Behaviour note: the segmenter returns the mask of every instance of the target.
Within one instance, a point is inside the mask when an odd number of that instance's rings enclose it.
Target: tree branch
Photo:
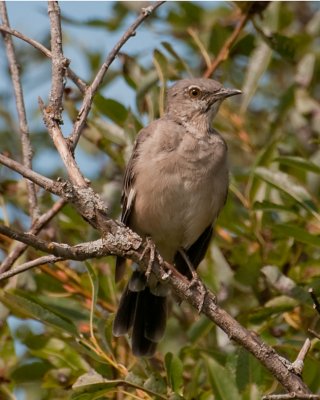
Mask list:
[[[51,220],[63,207],[66,203],[65,199],[60,199],[45,213],[39,217],[36,221],[32,226],[28,233],[34,234],[38,234],[47,223],[51,221]],[[13,249],[6,257],[2,262],[0,268],[0,273],[3,273],[9,269],[14,263],[22,254],[26,249],[28,247],[25,243],[19,242]]]
[[[34,183],[38,185],[48,191],[59,196],[63,193],[61,183],[52,180],[41,175],[27,167],[4,155],[0,153],[0,163],[17,172]]]
[[[83,177],[86,187],[73,186],[67,181],[54,181],[39,174],[25,167],[21,164],[7,157],[0,153],[0,163],[17,172],[26,178],[37,184],[51,193],[63,198],[66,201],[74,205],[77,210],[84,219],[103,234],[106,232],[113,232],[120,224],[106,217],[107,209],[101,197],[92,190],[92,188],[88,187]]]
[[[4,280],[26,271],[37,266],[43,265],[44,264],[48,264],[63,260],[63,258],[50,255],[51,256],[44,256],[37,259],[22,264],[17,267],[13,268],[6,272],[2,273],[0,273],[0,282]]]
[[[234,30],[225,42],[218,55],[212,62],[211,66],[207,68],[204,74],[204,78],[209,78],[216,70],[220,64],[228,58],[230,50],[232,46],[235,42],[248,21],[250,17],[250,6],[241,16]]]
[[[293,392],[284,394],[279,394],[269,395],[263,396],[262,400],[320,400],[320,395],[312,394],[300,394]]]
[[[16,107],[18,115],[20,135],[22,151],[22,157],[24,166],[32,169],[32,159],[33,153],[29,135],[29,131],[25,108],[23,93],[20,77],[20,74],[11,35],[1,32],[4,40],[9,66],[16,102]],[[28,198],[30,215],[33,223],[39,216],[38,202],[36,192],[36,188],[33,182],[27,181]],[[9,21],[5,4],[2,0],[0,3],[0,14],[4,25],[9,27]]]
[[[36,49],[38,50],[47,57],[51,59],[52,58],[52,54],[50,50],[49,50],[44,46],[40,43],[33,39],[26,36],[20,32],[4,25],[0,25],[0,31],[14,36],[22,40],[31,45]],[[72,80],[82,93],[84,93],[85,92],[87,88],[87,84],[69,67],[67,69],[67,76]]]
[[[60,128],[60,123],[56,119],[56,114],[51,107],[45,107],[43,102],[39,97],[39,105],[43,115],[44,122],[55,145],[66,168],[70,180],[75,186],[84,188],[88,186],[87,183],[80,170],[66,141],[64,137]]]
[[[87,117],[90,111],[94,97],[99,87],[100,86],[107,71],[124,44],[133,36],[136,34],[136,30],[143,22],[146,19],[160,6],[166,2],[164,1],[156,1],[147,8],[143,8],[140,14],[133,24],[130,26],[113,48],[100,68],[96,76],[91,84],[87,89],[84,97],[83,102],[74,125],[72,134],[70,136],[69,141],[75,146],[79,139],[86,122]]]
[[[48,12],[50,20],[52,64],[52,77],[51,90],[49,104],[50,112],[53,118],[59,124],[63,123],[61,114],[63,109],[62,104],[64,89],[64,78],[66,74],[66,70],[69,64],[69,60],[64,57],[63,52],[62,43],[61,22],[60,9],[57,1],[50,0],[48,3]]]
[[[247,330],[243,327],[216,303],[216,296],[206,288],[199,278],[191,286],[188,280],[165,262],[160,263],[156,256],[152,271],[160,282],[167,282],[181,300],[184,300],[201,312],[222,329],[230,338],[253,354],[275,377],[288,391],[298,394],[310,394],[309,389],[295,372],[291,364],[278,355],[275,350],[262,341],[256,334]],[[5,226],[0,226],[0,233],[30,245],[37,249],[64,259],[83,260],[91,258],[98,258],[110,255],[124,256],[138,263],[145,272],[150,259],[144,250],[147,244],[135,233],[123,226],[119,225],[116,233],[107,233],[103,238],[95,241],[74,246],[52,242],[46,242],[33,235],[19,232]]]

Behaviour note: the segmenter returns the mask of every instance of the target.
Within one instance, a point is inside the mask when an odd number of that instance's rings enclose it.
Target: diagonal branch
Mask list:
[[[14,36],[28,43],[38,50],[48,58],[52,58],[52,54],[50,50],[49,50],[44,46],[40,43],[33,39],[26,36],[20,32],[16,30],[4,25],[0,25],[0,31]],[[87,87],[87,84],[82,80],[80,78],[70,67],[68,67],[66,73],[67,71],[67,76],[73,81],[82,93],[84,93]]]
[[[87,117],[90,111],[94,97],[104,78],[104,77],[110,66],[118,54],[122,47],[130,38],[136,34],[136,30],[143,22],[146,19],[160,6],[166,2],[164,1],[156,1],[147,8],[143,8],[139,16],[123,35],[111,51],[102,65],[91,85],[87,88],[82,105],[79,112],[71,135],[70,136],[70,142],[75,146],[79,139],[86,122]]]
[[[204,78],[208,78],[214,73],[221,63],[227,59],[231,48],[237,39],[250,18],[250,7],[248,7],[247,11],[242,14],[234,30],[225,42],[219,53],[216,58],[212,62],[212,63],[207,69],[204,74]]]
[[[51,220],[64,206],[67,202],[63,199],[60,199],[45,213],[40,216],[32,226],[28,233],[34,234],[38,234]],[[13,249],[6,257],[2,262],[0,268],[0,273],[3,273],[9,269],[14,263],[23,253],[28,247],[25,243],[19,241]]]
[[[25,108],[23,92],[20,77],[20,73],[11,35],[4,33],[2,33],[4,40],[9,66],[16,102],[16,106],[18,115],[20,135],[22,151],[22,157],[24,166],[32,169],[32,159],[33,153],[29,135],[29,131]],[[39,212],[36,188],[33,182],[27,181],[28,198],[30,215],[33,223],[39,216]],[[0,3],[0,14],[4,25],[9,27],[9,21],[5,4],[2,0]]]
[[[41,187],[50,192],[61,197],[62,191],[61,183],[57,182],[45,177],[29,168],[4,155],[0,153],[0,163],[17,172],[32,182],[37,184]]]
[[[45,264],[55,263],[55,262],[63,260],[63,258],[51,255],[49,256],[44,256],[37,259],[22,264],[17,267],[15,267],[6,272],[0,273],[0,282],[4,280],[12,277],[28,270],[35,267]]]

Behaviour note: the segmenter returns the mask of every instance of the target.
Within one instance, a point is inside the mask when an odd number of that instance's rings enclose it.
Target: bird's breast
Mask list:
[[[180,247],[187,248],[191,246],[208,226],[213,223],[224,203],[228,184],[228,175],[225,143],[221,141],[210,146],[206,143],[180,143],[178,148],[171,151],[155,152],[147,158],[143,156],[143,162],[137,163],[137,169],[135,185],[136,196],[132,219],[132,228],[142,235],[150,235],[158,246],[163,257],[169,261],[172,261],[173,256]]]

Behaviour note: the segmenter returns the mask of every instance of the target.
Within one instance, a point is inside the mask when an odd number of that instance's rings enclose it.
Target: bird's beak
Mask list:
[[[237,89],[221,88],[216,95],[217,95],[223,99],[225,99],[225,98],[240,94],[242,93],[242,91]]]

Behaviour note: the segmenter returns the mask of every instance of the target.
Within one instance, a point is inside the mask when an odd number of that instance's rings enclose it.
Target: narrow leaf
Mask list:
[[[276,225],[272,225],[272,230],[277,233],[286,237],[291,237],[295,239],[297,241],[309,245],[313,246],[320,247],[320,236],[313,235],[308,232],[304,229],[293,225],[287,224],[274,224]]]
[[[287,174],[280,171],[272,171],[266,168],[262,167],[255,168],[255,175],[259,177],[266,182],[281,191],[285,193],[294,199],[305,209],[309,212],[316,218],[320,221],[320,215],[314,210],[314,206],[312,202],[311,196],[305,188],[297,183]]]
[[[165,364],[167,373],[167,377],[170,385],[172,389],[174,392],[178,392],[183,383],[183,366],[181,360],[176,356],[171,353],[167,353],[165,357]]]
[[[34,301],[22,295],[18,295],[2,291],[1,290],[0,295],[0,300],[9,308],[17,312],[36,319],[41,322],[49,324],[59,328],[73,335],[78,336],[77,330],[74,324],[69,320],[57,314],[50,310],[43,304]]]
[[[314,163],[309,160],[307,160],[303,158],[295,156],[279,156],[281,157],[277,157],[274,161],[280,162],[280,164],[286,165],[304,170],[306,171],[315,173],[320,174],[320,167]]]
[[[227,369],[211,358],[206,358],[206,364],[209,378],[213,391],[216,400],[240,400],[241,398],[235,383],[230,373]]]

